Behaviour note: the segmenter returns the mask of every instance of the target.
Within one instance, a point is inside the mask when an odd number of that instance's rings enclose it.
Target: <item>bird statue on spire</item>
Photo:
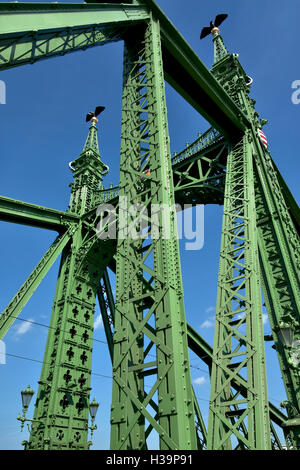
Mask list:
[[[218,26],[228,17],[228,14],[221,14],[217,15],[214,22],[210,21],[210,26],[208,27],[204,27],[201,32],[200,39],[202,39],[209,35],[210,33],[214,35],[217,32],[219,32]]]
[[[89,112],[86,116],[86,122],[92,121],[93,122],[98,122],[97,116],[105,110],[105,107],[101,106],[97,106],[94,112]]]

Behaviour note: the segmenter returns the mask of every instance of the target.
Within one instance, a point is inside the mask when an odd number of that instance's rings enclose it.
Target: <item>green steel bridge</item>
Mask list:
[[[71,165],[74,177],[68,210],[60,211],[0,196],[0,220],[56,231],[58,236],[0,316],[0,340],[4,337],[54,262],[61,256],[52,314],[29,440],[24,448],[44,450],[89,449],[88,428],[95,303],[99,301],[112,367],[113,383],[111,409],[111,450],[148,449],[147,439],[152,433],[158,434],[161,450],[227,450],[238,449],[261,450],[282,449],[283,444],[276,431],[280,426],[289,450],[300,447],[299,365],[293,349],[300,337],[299,254],[300,213],[297,204],[258,134],[265,122],[260,118],[249,95],[250,82],[236,55],[228,52],[218,29],[213,31],[214,65],[209,71],[153,0],[96,1],[79,4],[47,3],[0,3],[0,69],[6,69],[116,41],[124,41],[120,182],[117,187],[105,188],[101,182],[108,169],[101,160],[98,146],[96,118],[92,119],[87,139],[81,154]],[[224,206],[219,271],[214,346],[210,345],[186,322],[176,222],[175,204],[219,204]],[[165,98],[165,80],[208,121],[211,127],[181,152],[171,157]],[[286,394],[285,413],[268,400],[261,291],[265,302]],[[208,365],[210,373],[209,421],[206,427],[192,384],[190,374],[189,349]],[[154,205],[171,207],[167,219],[164,210],[158,211],[155,223],[145,213],[138,222],[148,237],[123,236],[124,229],[136,222],[128,207],[141,204],[148,209]],[[116,293],[113,297],[108,268],[116,274]],[[104,204],[115,211],[115,218],[98,209]],[[145,389],[145,376],[153,379],[151,391]],[[116,230],[117,238],[105,236],[112,229]],[[170,237],[163,235],[167,223]]]

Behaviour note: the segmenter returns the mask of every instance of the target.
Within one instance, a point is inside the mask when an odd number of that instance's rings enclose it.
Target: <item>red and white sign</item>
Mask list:
[[[268,143],[267,139],[265,135],[260,128],[259,130],[258,128],[258,134],[262,142],[266,148],[268,147]]]

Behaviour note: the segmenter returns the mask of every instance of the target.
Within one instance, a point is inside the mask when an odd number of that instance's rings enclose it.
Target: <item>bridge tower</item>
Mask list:
[[[76,5],[4,3],[0,5],[3,21],[0,25],[0,68],[5,69],[120,40],[124,41],[120,182],[118,187],[106,188],[101,183],[109,168],[101,161],[97,137],[97,119],[93,118],[82,154],[69,165],[74,174],[69,209],[64,212],[0,197],[0,220],[29,224],[58,231],[58,237],[0,317],[0,340],[5,335],[55,260],[62,255],[31,433],[26,449],[88,449],[88,418],[95,302],[99,301],[112,365],[111,450],[147,449],[150,433],[157,433],[161,450],[226,449],[271,449],[282,448],[273,424],[282,426],[288,448],[299,448],[299,363],[295,345],[300,338],[299,273],[299,210],[261,138],[264,120],[260,119],[249,96],[251,80],[243,69],[236,54],[229,54],[217,28],[213,29],[214,65],[209,72],[153,0],[130,1],[126,4],[99,1]],[[177,233],[175,203],[224,204],[214,346],[210,347],[186,321]],[[165,95],[165,79],[213,126],[186,149],[171,159]],[[266,306],[286,393],[286,415],[270,403],[267,390],[262,311],[263,301]],[[211,390],[207,430],[191,382],[188,347],[207,363],[211,373]],[[107,267],[116,272],[116,294],[113,298]],[[283,343],[284,334],[294,331],[294,343],[287,345]],[[145,376],[152,379],[150,391],[145,386]]]

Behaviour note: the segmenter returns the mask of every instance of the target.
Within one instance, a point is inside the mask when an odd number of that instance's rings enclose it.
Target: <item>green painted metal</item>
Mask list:
[[[103,189],[102,181],[104,176],[108,173],[109,168],[101,160],[99,152],[96,123],[92,122],[83,150],[78,158],[69,164],[74,173],[74,180],[72,184],[71,196],[69,209],[72,213],[76,213],[80,216],[93,207],[99,202],[99,194]]]
[[[196,437],[193,412],[193,397],[189,369],[189,365],[178,242],[173,235],[176,229],[176,221],[174,213],[170,225],[171,239],[162,239],[166,222],[161,214],[158,215],[157,236],[144,244],[139,239],[135,241],[130,236],[122,237],[123,223],[132,222],[129,212],[120,223],[116,258],[117,275],[115,311],[113,386],[111,421],[111,449],[145,449],[145,421],[159,433],[161,449],[196,449]],[[141,40],[125,43],[121,155],[120,197],[127,197],[126,208],[134,203],[165,204],[170,207],[174,202],[164,88],[159,26],[154,18],[147,26],[146,31],[141,31]],[[150,392],[145,390],[143,377],[146,372],[154,375],[153,384]],[[158,398],[158,420],[149,411],[150,401]],[[150,173],[142,184],[143,170],[150,167]],[[154,362],[146,359],[150,349],[156,357]],[[153,287],[153,293],[146,290],[143,281]],[[151,228],[148,222],[147,231]]]
[[[219,273],[217,311],[212,379],[208,446],[212,448],[232,448],[234,437],[240,440],[238,425],[247,417],[248,432],[243,441],[245,448],[270,448],[269,424],[266,418],[266,389],[264,350],[262,332],[260,288],[261,282],[288,398],[288,416],[292,419],[299,415],[299,374],[297,368],[291,367],[290,354],[278,341],[278,329],[280,321],[288,314],[299,330],[299,239],[285,202],[270,155],[263,147],[256,131],[262,124],[254,108],[254,101],[250,100],[247,76],[240,64],[236,55],[229,54],[218,32],[214,37],[215,62],[212,71],[224,88],[252,122],[251,130],[244,137],[243,148],[234,149],[227,158],[226,179],[220,269]],[[247,400],[239,402],[240,411],[235,415],[236,411],[229,408],[235,403],[230,397],[230,388],[236,372],[243,368],[247,369],[242,380],[247,389]],[[288,441],[292,443],[293,448],[299,448],[299,432],[297,426],[291,425],[285,432]],[[249,285],[247,290],[247,278],[249,274],[254,286]],[[247,333],[245,338],[241,328],[245,323]],[[257,330],[250,326],[253,320]],[[247,209],[252,216],[247,218]],[[258,268],[258,258],[260,262],[260,274]],[[250,410],[253,415],[249,417]]]
[[[107,340],[111,360],[113,363],[113,327],[115,320],[115,307],[114,302],[113,295],[108,274],[107,269],[105,269],[97,291],[97,295],[99,303],[102,316],[105,333]]]
[[[213,349],[199,334],[199,333],[192,328],[191,325],[187,324],[188,338],[188,345],[191,350],[208,366],[211,372],[213,357]],[[284,424],[287,420],[287,416],[280,410],[269,401],[269,406],[270,418],[276,425],[282,428],[284,427]],[[243,396],[246,397],[247,395],[247,388],[242,384],[241,380],[237,383],[234,379],[232,382],[232,387]]]
[[[77,231],[73,234],[71,244],[65,247],[62,256],[45,354],[29,442],[25,443],[26,449],[74,449],[83,450],[88,449],[91,444],[88,440],[88,426],[92,349],[95,302],[99,279],[103,274],[106,264],[104,250],[94,246],[90,251],[85,252],[80,249],[86,234],[86,227],[80,221]],[[81,154],[71,165],[74,175],[69,208],[79,216],[88,211],[94,204],[98,196],[97,192],[103,188],[102,183],[103,176],[109,168],[101,161],[98,146],[96,125],[94,120],[90,127],[87,139]]]
[[[111,357],[112,358],[113,354],[111,345],[113,344],[113,336],[114,314],[115,310],[111,290],[109,278],[105,269],[101,283],[101,289],[102,299],[99,301],[105,328],[105,332]],[[213,349],[187,322],[187,328],[188,346],[208,367],[211,373],[213,354]],[[269,401],[269,409],[271,424],[271,429],[272,449],[276,449],[280,448],[280,442],[275,429],[273,423],[282,428],[284,435],[286,435],[285,423],[288,417],[280,410]],[[193,391],[194,396],[195,414],[195,421],[197,436],[198,448],[205,449],[207,444],[207,431],[198,402]],[[239,381],[232,380],[232,388],[244,397],[247,397],[247,388]],[[115,262],[111,267],[115,273]]]
[[[6,36],[10,34],[22,33],[26,31],[38,31],[41,24],[43,25],[43,30],[56,30],[65,29],[67,23],[70,28],[79,27],[86,24],[109,24],[123,22],[134,21],[138,19],[143,20],[149,18],[146,8],[142,6],[120,3],[113,5],[108,2],[102,5],[83,3],[84,4],[60,3],[42,3],[2,2],[0,6],[1,16],[0,28],[1,34]]]
[[[76,229],[76,227],[72,226],[63,234],[58,236],[29,276],[0,316],[0,339],[2,339],[10,328],[40,283],[69,241]]]
[[[29,441],[26,446],[27,449],[53,450],[66,449],[77,449],[83,450],[88,448],[88,409],[90,386],[90,379],[95,298],[96,284],[92,280],[92,274],[99,271],[99,265],[86,264],[86,269],[78,270],[77,250],[80,245],[82,235],[79,230],[73,238],[71,248],[63,252],[52,315],[35,408],[34,418]]]
[[[268,411],[262,316],[262,304],[260,290],[260,282],[254,182],[252,138],[248,131],[239,143],[232,148],[227,158],[223,222],[217,300],[215,334],[211,380],[210,410],[208,432],[208,449],[228,449],[239,448],[267,450],[271,448],[269,415]],[[246,92],[246,77],[236,56],[229,54],[218,31],[214,36],[214,60],[213,73],[235,102],[248,116],[256,124],[253,107]],[[243,398],[240,391],[234,395],[233,388],[234,381],[247,389],[247,395]]]
[[[213,135],[211,136],[209,131],[189,146],[179,154],[174,156],[172,163],[175,197],[176,203],[179,203],[182,207],[186,204],[223,204],[224,194],[226,162],[228,150],[228,143]]]
[[[234,437],[250,450],[256,449],[267,450],[271,448],[270,435],[270,428],[265,370],[264,343],[260,286],[258,252],[256,229],[254,187],[251,146],[247,133],[240,143],[232,149],[228,156],[224,208],[216,316],[215,336],[211,382],[210,412],[208,432],[208,449],[231,449],[234,445]],[[239,393],[233,394],[231,389],[233,380],[241,383],[247,390],[247,397],[243,398]],[[243,422],[247,422],[248,435],[244,437],[238,428]]]
[[[31,64],[41,60],[88,48],[106,44],[110,42],[121,40],[130,25],[148,18],[148,14],[144,7],[133,5],[112,5],[64,4],[54,3],[50,4],[40,3],[17,3],[0,3],[0,70],[26,64]]]
[[[61,251],[62,255],[52,315],[30,439],[24,446],[28,449],[89,449],[88,424],[94,307],[97,294],[103,319],[109,352],[113,363],[113,387],[111,417],[111,449],[147,449],[147,439],[153,433],[158,433],[161,449],[278,449],[282,447],[273,423],[282,427],[289,448],[299,448],[299,371],[292,365],[291,351],[283,347],[278,339],[279,322],[290,316],[295,328],[295,339],[300,340],[299,301],[299,209],[270,156],[258,139],[257,130],[262,124],[250,98],[247,76],[235,54],[229,54],[220,35],[214,35],[215,62],[211,72],[206,68],[153,0],[137,0],[128,4],[99,0],[94,4],[40,4],[0,3],[0,68],[7,68],[126,38],[124,60],[124,82],[122,111],[121,176],[119,187],[105,188],[102,181],[109,168],[101,161],[98,145],[96,119],[92,121],[83,151],[70,166],[74,173],[69,209],[65,213],[0,196],[0,219],[58,231],[60,235],[0,317],[0,332],[4,335]],[[185,320],[175,213],[158,212],[155,223],[142,213],[136,228],[157,235],[147,240],[123,236],[126,223],[135,224],[134,215],[126,210],[132,204],[173,206],[175,202],[194,204],[224,204],[224,212],[214,348],[210,347]],[[164,78],[214,126],[171,159],[170,154],[164,87]],[[286,407],[288,418],[268,401],[267,395],[262,320],[262,287],[287,395]],[[210,425],[206,428],[190,379],[188,346],[208,365],[211,375]],[[117,219],[111,222],[97,212],[98,205],[107,201],[118,211]],[[118,240],[100,240],[109,225],[118,227]],[[113,297],[107,270],[108,265],[116,272],[116,303]],[[144,377],[152,378],[151,391],[145,388]],[[170,239],[163,238],[167,222],[170,226]]]
[[[195,408],[195,424],[197,439],[197,444],[198,450],[203,450],[206,448],[207,442],[207,431],[205,423],[198,402],[195,392],[193,387],[194,406]]]
[[[115,307],[109,278],[107,270],[104,270],[98,291],[98,297],[101,311],[110,355],[112,361],[113,363],[113,331],[115,319]],[[204,420],[193,388],[193,390],[195,413],[195,426],[197,438],[197,448],[202,450],[206,448],[207,432]],[[157,414],[158,411],[158,406],[152,401],[150,401],[152,407]],[[151,426],[149,426],[144,436],[147,438],[151,431]],[[188,341],[191,327],[187,324],[188,332]],[[210,349],[209,353],[211,358],[212,352]],[[195,334],[197,336],[196,331]],[[199,357],[201,357],[200,353]]]
[[[68,213],[25,202],[2,196],[0,196],[0,220],[25,225],[57,231],[60,233],[64,233],[71,224],[76,225],[79,221],[79,217],[75,214]]]
[[[259,221],[257,225],[264,298],[268,313],[273,336],[288,400],[287,412],[290,419],[297,417],[300,411],[299,369],[291,361],[292,351],[282,345],[278,335],[280,324],[289,318],[295,327],[295,340],[300,338],[300,248],[299,237],[289,213],[270,157],[257,146],[256,161],[256,205]],[[289,440],[294,448],[300,448],[300,428],[292,426],[289,430],[290,435]]]
[[[250,124],[245,114],[241,112],[231,98],[218,83],[207,68],[162,11],[153,0],[142,0],[131,5],[117,4],[108,1],[105,5],[99,1],[92,4],[75,4],[4,3],[0,4],[2,23],[0,23],[0,70],[26,64],[80,50],[118,40],[124,39],[129,27],[136,22],[145,22],[151,10],[160,23],[164,63],[164,70],[165,78],[175,90],[179,93],[217,129],[230,139],[236,139]],[[41,24],[46,25],[41,29]]]
[[[235,104],[227,93],[218,84],[211,73],[199,58],[154,0],[139,0],[139,4],[145,4],[160,23],[165,80],[206,119],[213,127],[217,129],[230,140],[235,141],[250,125],[248,118]]]
[[[287,209],[290,215],[293,224],[299,236],[300,236],[300,209],[292,194],[284,180],[281,174],[276,166],[275,162],[272,159],[272,164],[276,173],[276,177],[280,186],[285,203]]]

